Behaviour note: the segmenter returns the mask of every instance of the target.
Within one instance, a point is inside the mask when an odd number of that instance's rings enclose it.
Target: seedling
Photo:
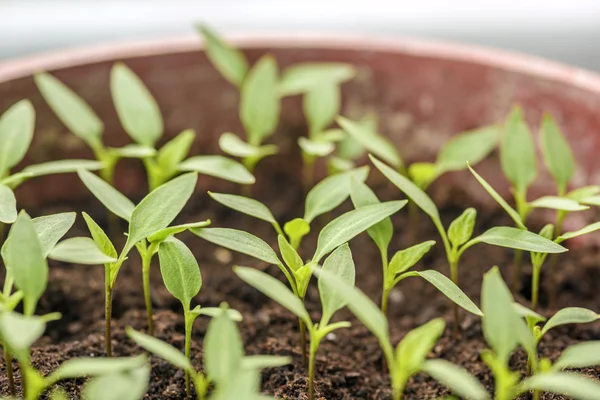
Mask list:
[[[116,63],[111,70],[110,87],[114,105],[121,124],[134,143],[118,148],[108,147],[102,140],[104,125],[89,104],[59,80],[48,73],[38,73],[34,78],[39,91],[57,116],[70,131],[85,142],[92,150],[97,160],[104,164],[100,174],[107,183],[113,184],[115,168],[121,158],[136,158],[143,161],[148,177],[148,186],[151,191],[181,173],[192,171],[242,184],[254,184],[254,177],[248,170],[234,160],[219,155],[194,156],[186,159],[195,138],[195,132],[190,129],[185,130],[158,149],[157,142],[164,136],[164,124],[160,110],[150,91],[136,74],[123,63]]]
[[[260,370],[269,367],[278,367],[288,364],[291,360],[287,357],[267,356],[263,355],[253,356],[245,356],[240,334],[225,304],[214,316],[208,326],[204,341],[204,374],[193,367],[188,357],[184,356],[179,350],[161,340],[134,330],[129,326],[126,333],[140,346],[151,353],[184,370],[191,376],[195,387],[196,396],[198,400],[205,400],[210,384],[216,385],[210,396],[210,400],[225,400],[236,399],[263,400],[271,398],[260,395]]]
[[[308,126],[308,137],[299,137],[298,144],[302,150],[304,165],[302,178],[306,188],[310,187],[314,178],[314,165],[316,158],[330,155],[335,150],[335,143],[343,139],[344,135],[339,129],[329,129],[340,110],[341,102],[340,84],[354,78],[356,71],[351,65],[340,63],[304,63],[293,65],[285,69],[280,77],[276,60],[270,55],[265,55],[251,67],[243,53],[228,44],[215,32],[201,24],[198,28],[204,40],[206,55],[223,77],[239,89],[240,95],[239,111],[240,119],[246,132],[246,140],[231,132],[222,133],[218,143],[225,153],[241,158],[244,165],[251,171],[262,158],[277,153],[277,146],[263,142],[274,134],[279,120],[281,98],[286,96],[303,95],[303,108]]]
[[[190,308],[191,301],[200,291],[202,284],[202,278],[198,264],[190,249],[181,241],[173,237],[170,237],[160,244],[158,252],[161,273],[165,286],[170,293],[181,302],[184,311],[185,331],[185,356],[189,361],[191,348],[191,338],[194,320],[200,315],[207,315],[212,316],[217,315],[221,312],[219,308],[211,307],[202,308],[198,305],[193,309]],[[237,321],[242,321],[242,316],[236,310],[227,309],[226,311],[232,320]],[[189,374],[186,370],[186,394],[190,397],[190,387]]]
[[[310,225],[317,217],[333,210],[343,203],[350,196],[350,183],[352,178],[363,183],[366,179],[369,171],[368,167],[361,167],[353,170],[332,175],[324,179],[312,188],[306,196],[305,205],[305,212],[303,218],[296,218],[284,224],[283,230],[267,206],[256,200],[242,196],[209,192],[210,196],[218,202],[230,208],[271,224],[277,235],[287,236],[288,241],[294,250],[298,250],[304,236],[310,232]]]
[[[18,102],[7,109],[0,117],[0,243],[4,237],[4,225],[14,223],[17,218],[17,208],[14,190],[21,184],[27,180],[36,177],[53,174],[74,172],[79,169],[97,170],[103,167],[101,163],[89,160],[62,160],[30,165],[15,173],[10,171],[23,160],[30,146],[33,137],[35,126],[35,111],[30,101],[25,99]]]
[[[478,381],[463,369],[447,361],[439,359],[430,360],[426,358],[445,329],[445,322],[441,319],[435,319],[420,327],[408,333],[395,349],[390,341],[388,323],[385,316],[365,294],[330,272],[323,269],[315,271],[321,280],[326,283],[328,288],[343,300],[352,313],[368,328],[378,340],[388,365],[394,400],[401,400],[406,384],[411,376],[422,371],[427,373],[449,388],[459,396],[475,400],[482,399],[489,399],[488,394]]]
[[[119,270],[133,248],[137,249],[142,261],[143,286],[148,320],[148,332],[153,335],[152,305],[150,291],[150,267],[153,256],[158,252],[160,244],[172,236],[194,227],[201,227],[210,224],[209,220],[173,226],[168,226],[181,211],[194,191],[198,175],[193,172],[184,174],[158,187],[141,200],[136,206],[125,196],[97,176],[87,171],[79,170],[78,174],[85,185],[108,210],[129,223],[126,243],[119,254],[115,247],[101,228],[85,213],[84,217],[94,241],[106,256],[115,261],[94,262],[94,264],[104,263],[106,280],[105,285],[106,304],[105,308],[107,353],[110,353],[110,329],[112,293]],[[82,255],[82,250],[78,246],[86,242],[81,239],[79,243],[70,243],[64,245],[64,254],[59,253],[63,248],[56,249],[52,257],[73,262],[85,262],[85,258],[73,258]]]
[[[373,163],[380,171],[386,177],[431,218],[442,239],[450,268],[451,280],[458,286],[458,267],[461,256],[467,249],[478,243],[486,243],[492,245],[535,252],[558,253],[568,251],[564,247],[544,237],[528,231],[516,228],[502,226],[490,228],[482,234],[473,238],[472,237],[476,216],[476,211],[472,207],[466,210],[450,224],[447,232],[443,225],[438,210],[435,204],[427,194],[414,183],[393,169],[374,157],[370,156]],[[458,331],[458,310],[455,305],[454,312],[454,323],[455,335]]]
[[[501,277],[498,269],[495,267],[484,275],[481,298],[483,311],[482,324],[484,336],[491,349],[484,350],[481,354],[482,359],[489,367],[495,376],[495,400],[512,400],[522,394],[534,390],[534,399],[539,399],[540,392],[545,391],[565,395],[575,399],[599,399],[600,384],[575,373],[561,372],[564,367],[581,367],[599,364],[597,353],[591,357],[582,351],[585,347],[589,351],[589,345],[582,348],[581,344],[570,347],[553,367],[549,360],[544,360],[532,368],[534,375],[523,380],[518,372],[511,371],[509,365],[510,356],[520,344],[528,352],[531,362],[537,364],[537,339],[531,332],[521,316],[522,312],[515,307],[511,293]],[[543,329],[550,329],[554,323],[566,320],[580,314],[567,309],[562,316],[558,312],[552,325],[548,322]]]
[[[245,254],[270,264],[277,265],[286,277],[293,293],[299,300],[303,301],[312,275],[311,268],[319,263],[323,257],[341,245],[347,242],[374,224],[398,211],[405,205],[407,201],[391,201],[350,211],[334,219],[321,230],[318,237],[316,252],[306,264],[296,251],[282,235],[278,236],[279,250],[284,261],[283,263],[272,248],[260,238],[244,231],[226,228],[208,228],[192,229],[193,233],[208,241],[231,250]],[[303,318],[299,318],[300,342],[303,362],[307,363],[305,336],[305,326]]]

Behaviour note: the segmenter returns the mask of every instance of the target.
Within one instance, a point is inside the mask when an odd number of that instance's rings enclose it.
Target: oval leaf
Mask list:
[[[423,325],[408,332],[397,346],[395,354],[396,368],[394,372],[399,375],[399,380],[403,378],[407,378],[421,370],[427,356],[431,351],[440,337],[443,333],[445,328],[445,323],[443,319],[438,318],[428,322]]]
[[[138,400],[144,397],[147,390],[150,373],[150,365],[148,364],[131,371],[126,371],[102,375],[91,380],[85,384],[82,391],[84,400]]]
[[[475,209],[470,207],[468,208],[458,217],[450,224],[448,231],[448,237],[453,246],[457,248],[467,242],[471,238],[474,227],[475,222],[477,213]]]
[[[511,227],[495,227],[488,230],[473,240],[477,242],[481,242],[498,246],[540,253],[560,253],[565,252],[568,250],[560,245],[535,233],[520,229]]]
[[[311,156],[318,157],[324,157],[332,153],[335,149],[335,144],[331,142],[316,140],[312,140],[305,137],[300,137],[298,140],[298,144],[302,151],[307,154]]]
[[[229,194],[215,193],[209,191],[208,193],[213,199],[229,208],[273,224],[277,224],[277,222],[269,209],[262,203],[256,200],[242,196]]]
[[[35,111],[32,104],[29,100],[22,100],[9,107],[0,117],[0,175],[6,174],[9,170],[20,162],[24,157],[30,145],[33,136],[35,124]]]
[[[12,190],[6,185],[0,184],[0,223],[6,224],[10,224],[14,222],[17,218],[16,199],[14,194]]]
[[[136,74],[123,63],[116,63],[111,70],[110,83],[110,88],[113,101],[120,121],[124,129],[128,134],[136,143],[150,147],[154,147],[156,142],[163,135],[163,122],[159,107],[150,92]]]
[[[105,181],[91,172],[84,170],[77,170],[78,175],[84,184],[101,203],[110,211],[124,220],[129,221],[132,213],[135,207],[134,203]]]
[[[32,219],[35,230],[38,236],[43,255],[47,257],[50,252],[62,237],[67,233],[74,223],[76,218],[76,213],[72,212],[64,212],[66,213],[61,213],[38,217]]]
[[[304,95],[303,100],[303,111],[309,127],[309,136],[315,138],[324,131],[327,127],[333,123],[334,119],[339,113],[341,106],[341,91],[339,87],[336,83],[326,83],[313,88]]]
[[[599,230],[600,230],[600,222],[596,222],[596,223],[591,224],[579,230],[571,232],[567,232],[558,237],[556,240],[559,243],[565,240],[571,239],[580,236]]]
[[[141,347],[147,351],[165,360],[175,366],[186,371],[194,372],[194,368],[184,354],[171,345],[164,342],[157,338],[137,331],[130,327],[126,327],[126,331],[127,335]]]
[[[408,175],[414,184],[415,183],[420,189],[426,190],[431,184],[439,175],[437,165],[433,163],[425,162],[415,162],[410,164],[408,168]]]
[[[198,25],[197,28],[204,38],[204,49],[208,58],[223,77],[236,86],[240,87],[247,74],[249,67],[248,63],[242,52],[229,45],[211,29],[205,25]]]
[[[278,241],[279,249],[283,259],[286,264],[292,271],[296,271],[304,266],[304,262],[293,247],[289,244],[285,237],[281,235],[278,235]]]
[[[470,374],[464,369],[445,360],[442,359],[426,360],[423,366],[423,371],[448,388],[454,393],[464,398],[475,400],[485,400],[489,399],[489,395],[485,389],[477,379]]]
[[[117,259],[109,256],[104,253],[91,238],[83,237],[73,237],[65,240],[57,244],[52,250],[49,255],[50,258],[56,260],[76,264],[99,265],[116,262]]]
[[[475,130],[464,132],[453,137],[446,142],[438,154],[436,161],[439,174],[451,171],[457,171],[465,169],[467,162],[472,165],[475,165],[489,155],[497,146],[500,134],[501,127],[496,125],[490,125]]]
[[[33,316],[29,317],[13,312],[2,312],[0,315],[0,337],[4,343],[17,358],[20,362],[29,362],[30,354],[30,349],[34,342],[40,338],[44,332],[46,325],[42,318]]]
[[[600,341],[590,341],[586,342],[582,342],[571,346],[564,350],[559,358],[552,367],[553,371],[559,371],[566,368],[582,368],[600,365]]]
[[[196,137],[195,131],[192,129],[186,129],[162,146],[157,155],[156,160],[159,166],[163,169],[175,171],[180,162],[184,160],[188,154],[193,143]]]
[[[569,144],[563,135],[560,129],[551,115],[546,113],[543,117],[540,129],[541,146],[544,163],[555,180],[559,193],[564,193],[570,180],[573,176],[575,171],[575,161]]]
[[[544,391],[567,396],[579,400],[600,400],[600,384],[594,380],[575,373],[564,373],[557,372],[553,373],[544,373],[536,375],[525,380],[520,388],[524,391],[533,390]]]
[[[135,369],[142,366],[148,362],[148,357],[144,355],[133,357],[121,357],[109,358],[87,357],[73,358],[62,363],[51,375],[51,380],[57,381],[61,380],[85,377],[102,375],[121,372]]]
[[[364,183],[353,177],[350,180],[350,194],[351,200],[355,208],[359,208],[365,206],[379,204],[380,202],[374,192]],[[373,240],[380,250],[386,254],[393,235],[393,226],[390,218],[385,218],[378,223],[367,229],[367,233]]]
[[[160,269],[164,284],[169,292],[182,303],[185,309],[189,309],[191,300],[199,293],[202,285],[202,279],[199,266],[194,256],[189,248],[180,240],[173,238],[160,244],[158,253],[159,257]]]
[[[335,250],[325,259],[322,269],[336,276],[350,287],[354,287],[355,281],[355,266],[350,249],[347,243]],[[346,300],[338,295],[336,291],[329,287],[326,281],[319,279],[318,284],[323,312],[320,327],[322,328],[327,325],[334,313],[346,305]]]
[[[514,107],[507,119],[504,125],[504,130],[500,148],[500,154],[501,166],[504,174],[514,187],[518,193],[522,194],[526,193],[528,187],[535,179],[537,175],[537,160],[533,138],[528,126],[524,119],[521,107]]]
[[[223,152],[236,157],[243,157],[241,158],[252,157],[261,158],[269,155],[276,154],[278,148],[274,145],[254,146],[245,142],[236,135],[232,133],[226,132],[219,137],[219,146]]]
[[[404,272],[413,267],[430,249],[437,242],[431,240],[410,247],[406,249],[396,252],[389,264],[390,269],[394,275]]]
[[[419,271],[415,273],[426,280],[434,286],[448,298],[465,310],[475,315],[482,316],[482,312],[462,290],[448,278],[439,272],[434,270],[429,270],[425,271]]]
[[[369,152],[384,160],[387,163],[399,169],[403,165],[402,160],[394,144],[382,135],[373,130],[371,130],[364,124],[357,122],[355,122],[343,117],[338,117],[336,120],[345,132]]]
[[[66,159],[68,160],[60,160],[31,165],[24,168],[21,172],[33,174],[31,176],[41,176],[66,173],[73,173],[79,170],[95,171],[104,168],[104,164],[98,161],[89,160]]]
[[[589,323],[600,319],[600,315],[589,309],[577,307],[567,307],[556,312],[545,324],[540,334],[543,336],[551,329],[561,325],[577,323]]]
[[[329,62],[327,63],[305,62],[306,63],[297,63],[283,71],[279,85],[279,92],[285,96],[294,95],[308,92],[325,84],[332,85],[338,85],[353,78],[356,74],[356,70],[351,64]]]
[[[189,229],[196,228],[200,228],[205,227],[210,225],[211,221],[208,220],[178,225],[168,227],[160,230],[151,235],[147,237],[148,242],[153,243],[162,243],[170,237],[177,234]]]
[[[574,200],[565,197],[553,196],[543,196],[529,203],[529,206],[536,208],[545,208],[564,211],[581,211],[585,210],[589,208],[588,206],[582,205],[578,202]]]
[[[252,184],[256,181],[254,177],[243,165],[236,161],[222,156],[197,156],[191,157],[181,163],[178,167],[180,171],[194,171],[206,175],[212,176],[240,184]]]
[[[213,318],[209,323],[204,341],[204,365],[206,369],[208,377],[219,387],[228,385],[236,374],[242,361],[244,354],[242,340],[239,331],[234,322],[226,315],[226,310],[222,309],[221,313]]]

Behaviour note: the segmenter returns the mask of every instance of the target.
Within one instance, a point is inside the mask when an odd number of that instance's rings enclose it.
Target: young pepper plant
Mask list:
[[[303,321],[308,331],[310,344],[308,369],[309,367],[308,385],[309,399],[313,400],[315,396],[314,383],[316,355],[321,341],[328,334],[338,329],[351,326],[348,322],[340,322],[330,323],[331,318],[337,311],[345,306],[345,301],[323,281],[319,279],[318,285],[322,308],[322,319],[318,322],[313,322],[301,299],[281,282],[277,279],[265,273],[252,268],[235,266],[234,271],[238,277],[264,294],[277,302],[290,311]],[[325,260],[322,268],[330,272],[345,282],[349,286],[354,287],[355,275],[355,268],[350,249],[347,243],[336,248]]]
[[[488,394],[478,381],[465,370],[447,361],[439,359],[427,359],[427,355],[431,352],[445,328],[445,322],[441,319],[435,319],[420,327],[409,332],[394,350],[389,335],[388,322],[384,314],[378,308],[364,293],[348,284],[342,279],[328,271],[314,268],[314,272],[318,275],[319,279],[324,281],[329,289],[343,299],[350,310],[378,340],[384,355],[389,371],[394,400],[401,400],[407,383],[410,377],[421,371],[430,375],[459,396],[475,400],[489,400]]]
[[[482,318],[482,327],[485,339],[491,348],[483,351],[481,357],[491,370],[495,379],[495,400],[512,400],[529,391],[534,391],[534,398],[539,400],[539,393],[545,391],[565,395],[577,400],[600,399],[600,384],[575,373],[560,372],[574,360],[570,357],[565,359],[553,368],[547,359],[533,368],[534,375],[523,380],[520,373],[511,370],[509,364],[510,357],[520,344],[530,355],[536,352],[537,343],[515,305],[510,291],[502,279],[498,267],[494,268],[484,275],[481,298],[482,309],[484,314]],[[594,360],[587,356],[581,358],[581,366],[593,365],[599,361],[597,355]],[[532,358],[537,362],[537,353]]]
[[[200,315],[214,316],[220,313],[220,309],[215,307],[207,307],[203,308],[198,305],[193,309],[190,308],[191,300],[198,295],[202,286],[202,279],[199,266],[194,256],[189,248],[181,241],[174,237],[170,237],[161,243],[158,250],[160,269],[164,284],[168,291],[177,299],[181,302],[184,314],[185,338],[185,357],[190,360],[192,330],[195,319]],[[241,321],[242,317],[240,313],[231,309],[226,310],[232,320],[237,321]],[[185,379],[186,383],[186,394],[190,397],[190,377],[188,372],[186,371]]]
[[[206,228],[192,229],[192,232],[204,239],[219,246],[241,253],[245,254],[270,264],[278,266],[286,278],[295,296],[303,301],[312,275],[311,266],[319,263],[324,256],[342,244],[346,243],[363,231],[384,218],[396,213],[405,205],[407,201],[391,201],[350,211],[341,215],[330,222],[319,232],[316,251],[306,264],[282,234],[278,236],[279,250],[284,261],[282,262],[272,248],[261,239],[245,231],[227,228]],[[299,317],[300,344],[303,362],[307,362],[304,321]]]
[[[213,313],[213,318],[208,326],[204,341],[204,368],[206,375],[198,371],[192,366],[189,358],[185,356],[176,348],[156,338],[134,330],[129,326],[126,333],[141,347],[153,354],[165,360],[176,367],[185,370],[191,377],[195,387],[196,399],[201,400],[207,399],[208,389],[212,383],[215,387],[211,393],[210,400],[246,399],[250,400],[269,399],[260,394],[260,370],[269,367],[277,367],[289,364],[289,357],[284,357],[260,355],[254,356],[245,356],[240,334],[225,304],[217,312]]]
[[[491,228],[480,235],[472,238],[476,215],[476,210],[472,208],[467,209],[451,223],[447,231],[443,226],[437,206],[427,194],[407,178],[374,157],[370,156],[373,163],[380,171],[384,175],[412,201],[430,217],[441,237],[449,264],[452,282],[458,286],[458,269],[460,258],[467,249],[479,243],[484,243],[497,246],[535,252],[558,253],[568,250],[553,241],[526,230],[504,226]],[[455,305],[454,312],[454,325],[455,335],[458,331],[458,310]]]
[[[158,252],[159,245],[169,237],[191,228],[206,226],[211,222],[209,220],[173,226],[168,226],[179,214],[191,196],[195,188],[197,180],[197,173],[193,172],[179,176],[153,190],[136,205],[113,187],[95,175],[87,171],[80,170],[78,173],[83,183],[108,210],[129,223],[126,243],[119,254],[116,262],[105,265],[110,281],[107,285],[106,295],[109,300],[119,270],[131,250],[135,247],[141,257],[144,295],[148,320],[148,332],[153,335],[152,305],[150,291],[150,267],[153,256]],[[116,253],[114,247],[95,222],[90,230],[94,239],[107,255],[112,256]],[[107,307],[107,326],[109,326],[110,311]]]

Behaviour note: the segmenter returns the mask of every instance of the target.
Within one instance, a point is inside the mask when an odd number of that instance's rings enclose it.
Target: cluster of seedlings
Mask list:
[[[600,365],[600,342],[585,342],[568,347],[554,363],[540,356],[537,347],[543,335],[556,326],[596,321],[600,315],[584,308],[563,308],[547,321],[537,312],[540,270],[549,254],[554,266],[566,240],[600,230],[600,221],[573,232],[562,232],[565,216],[600,204],[600,187],[592,186],[566,191],[576,167],[569,146],[552,117],[545,115],[539,128],[544,162],[556,182],[556,194],[529,201],[526,194],[537,173],[536,147],[522,110],[514,108],[505,121],[457,135],[444,145],[434,163],[420,162],[406,165],[395,146],[377,131],[376,120],[370,115],[354,120],[341,116],[341,85],[355,76],[354,67],[339,63],[302,63],[279,72],[276,60],[268,54],[251,66],[240,51],[231,47],[208,28],[202,27],[207,56],[224,77],[240,90],[239,114],[246,136],[223,132],[218,143],[223,152],[241,161],[221,155],[188,155],[196,133],[187,129],[158,149],[156,144],[164,132],[160,109],[143,82],[123,63],[114,64],[109,84],[120,123],[134,142],[118,149],[107,146],[102,142],[103,124],[89,105],[55,77],[43,71],[34,77],[40,93],[62,122],[91,148],[97,160],[59,160],[11,171],[23,159],[32,141],[36,112],[27,99],[14,104],[0,118],[0,224],[3,233],[1,254],[6,276],[0,298],[0,340],[3,348],[10,398],[62,400],[68,398],[59,381],[88,376],[81,395],[88,400],[110,399],[135,400],[143,398],[151,372],[148,355],[113,357],[111,334],[112,293],[120,270],[135,248],[142,261],[143,290],[147,312],[146,334],[127,327],[127,335],[143,349],[185,371],[187,397],[218,400],[267,399],[261,392],[261,369],[289,364],[291,358],[266,355],[246,356],[237,324],[243,316],[223,303],[218,309],[191,304],[202,288],[201,270],[192,252],[176,235],[188,230],[207,241],[278,267],[287,283],[254,268],[235,266],[233,271],[242,280],[297,316],[302,362],[308,365],[308,398],[315,399],[315,361],[321,340],[334,330],[349,328],[350,322],[332,320],[335,313],[346,306],[379,341],[395,400],[401,399],[410,376],[423,371],[463,398],[509,400],[530,392],[536,400],[542,392],[555,392],[579,399],[600,399],[600,383],[564,369]],[[264,158],[280,151],[268,141],[278,126],[281,98],[301,94],[308,130],[298,141],[303,161],[303,175],[306,192],[304,215],[280,225],[267,206],[252,198],[247,185],[239,190],[245,195],[208,192],[211,197],[222,205],[271,224],[277,237],[277,249],[247,231],[209,226],[210,220],[171,225],[195,191],[199,173],[246,185],[254,184],[254,168]],[[105,266],[105,357],[71,359],[45,377],[33,365],[30,348],[43,334],[47,322],[61,318],[59,313],[36,315],[36,307],[48,284],[48,259],[77,264]],[[386,315],[391,290],[409,276],[424,279],[454,303],[454,335],[460,336],[459,307],[480,317],[488,348],[480,354],[495,378],[493,396],[463,368],[444,360],[427,358],[447,325],[439,317],[409,332],[396,347],[391,343]],[[32,218],[24,211],[18,212],[14,191],[25,180],[57,173],[74,173],[108,211],[108,233],[87,213],[82,214],[90,236],[63,238],[75,222],[76,214],[69,212]],[[476,209],[468,208],[445,228],[438,208],[425,191],[441,174],[467,169],[511,217],[515,226],[498,226],[474,235]],[[517,303],[495,266],[484,276],[480,309],[459,287],[459,263],[464,251],[479,243],[515,249],[515,282],[519,282],[523,252],[530,252],[533,269],[531,309]],[[390,255],[389,247],[395,233],[390,218],[406,206],[414,217],[421,211],[430,218],[438,232],[448,261],[448,276],[435,270],[416,271],[413,267],[437,242],[419,243]],[[165,288],[182,304],[185,334],[184,352],[154,337],[152,301],[150,295],[150,269],[156,254]],[[355,286],[355,264],[348,242],[365,231],[380,252],[383,282],[379,307]],[[121,158],[140,158],[147,172],[148,194],[136,205],[112,185],[116,166]],[[498,147],[504,174],[512,186],[514,209],[472,167]],[[406,196],[407,200],[381,202],[366,182],[370,167],[355,165],[368,152],[372,165]],[[301,244],[317,217],[326,216],[349,198],[355,208],[332,219],[319,231],[314,254],[299,254]],[[190,361],[193,324],[200,314],[211,318],[203,343],[203,367],[199,372]],[[527,217],[536,207],[556,210],[556,221],[536,233],[527,229]],[[316,277],[323,312],[319,321],[310,317],[304,302],[312,276]],[[528,373],[525,377],[510,368],[509,358],[520,347],[528,355]],[[329,175],[314,186],[315,164],[323,158]],[[18,360],[23,388],[15,388],[11,359]],[[127,222],[126,240],[121,249],[118,217]]]

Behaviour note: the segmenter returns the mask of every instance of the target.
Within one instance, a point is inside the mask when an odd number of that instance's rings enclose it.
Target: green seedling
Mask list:
[[[39,400],[44,393],[62,380],[92,376],[102,376],[112,374],[123,374],[129,371],[144,370],[144,377],[138,377],[138,381],[143,384],[144,392],[148,381],[149,369],[146,356],[127,358],[117,358],[109,359],[85,357],[72,359],[63,363],[53,372],[46,376],[34,368],[31,362],[30,349],[33,343],[43,335],[48,319],[31,315],[27,316],[12,312],[2,311],[0,315],[0,338],[5,348],[18,360],[23,381],[24,400]],[[97,395],[89,399],[106,399],[109,397],[101,397]],[[104,389],[110,391],[110,387]]]
[[[478,381],[463,369],[449,362],[439,359],[427,359],[427,355],[432,351],[437,341],[444,331],[445,325],[443,319],[435,319],[420,327],[409,332],[397,346],[395,350],[390,340],[388,324],[386,317],[370,299],[362,292],[330,272],[323,269],[319,270],[314,271],[328,288],[343,300],[352,313],[365,325],[378,340],[388,365],[394,400],[402,399],[406,385],[410,377],[419,372],[427,373],[461,397],[477,400],[489,399],[488,394]]]
[[[349,241],[360,233],[381,220],[397,212],[405,205],[407,201],[391,201],[347,212],[334,219],[319,232],[316,251],[308,262],[304,262],[297,252],[282,235],[278,236],[279,250],[284,261],[282,262],[274,250],[263,240],[247,232],[239,230],[226,228],[208,228],[192,229],[193,233],[208,241],[225,248],[248,255],[269,264],[278,266],[286,278],[294,295],[303,301],[312,275],[311,270],[312,266],[317,264],[329,253],[341,245]],[[307,363],[305,336],[305,325],[303,320],[299,317],[300,343],[303,362]]]
[[[252,268],[242,267],[234,267],[234,271],[239,278],[286,308],[303,321],[307,328],[310,342],[308,388],[310,400],[315,399],[314,380],[316,355],[321,341],[330,333],[341,328],[346,328],[351,325],[347,322],[339,322],[331,323],[331,318],[337,311],[345,306],[345,302],[323,280],[319,279],[319,290],[322,308],[322,319],[316,323],[312,321],[302,301],[279,280],[265,273]],[[325,260],[323,264],[323,270],[329,271],[343,281],[350,287],[354,287],[355,277],[355,268],[350,249],[348,244],[343,244],[335,249]]]
[[[504,226],[491,228],[480,235],[472,238],[476,215],[476,210],[470,207],[451,223],[447,231],[443,226],[438,209],[430,197],[413,182],[374,157],[370,156],[373,163],[380,171],[386,177],[431,218],[442,239],[450,269],[451,279],[458,286],[458,269],[460,258],[467,249],[479,243],[484,243],[497,246],[534,252],[557,253],[568,251],[564,247],[544,237],[525,230]],[[454,325],[455,333],[458,333],[458,310],[455,305],[454,312]],[[381,247],[387,252],[387,248]]]
[[[333,210],[343,203],[350,196],[350,183],[352,178],[363,183],[366,179],[370,168],[365,166],[353,170],[332,175],[324,179],[312,188],[306,196],[305,205],[305,212],[302,218],[296,218],[284,224],[282,228],[266,205],[254,199],[242,196],[219,193],[208,193],[214,200],[232,209],[269,223],[272,225],[277,235],[286,236],[294,250],[298,250],[304,236],[310,232],[310,224],[318,217]]]
[[[79,169],[97,170],[102,168],[102,164],[98,162],[89,160],[62,160],[42,163],[27,166],[18,172],[12,174],[11,170],[23,160],[32,142],[35,126],[35,110],[29,100],[22,100],[9,107],[0,117],[0,243],[3,239],[4,233],[4,225],[14,223],[17,218],[17,206],[14,191],[17,187],[27,180],[36,177],[54,174],[74,172]]]
[[[304,164],[303,179],[306,188],[310,187],[314,178],[314,166],[316,158],[330,155],[335,150],[335,143],[343,139],[344,135],[339,129],[329,129],[341,107],[341,94],[340,85],[354,77],[357,72],[351,65],[340,63],[300,63],[286,68],[280,76],[276,60],[270,55],[263,56],[251,67],[244,54],[227,43],[211,29],[204,25],[199,25],[198,29],[203,37],[207,56],[220,74],[240,91],[239,113],[241,121],[246,133],[246,141],[230,131],[222,134],[219,140],[220,147],[227,154],[241,158],[244,165],[251,171],[262,158],[277,153],[277,146],[263,142],[274,134],[279,121],[281,99],[286,96],[303,95],[303,108],[308,126],[308,137],[299,137],[298,144],[302,151]]]
[[[202,284],[202,278],[198,264],[190,249],[181,241],[173,237],[170,237],[160,244],[158,252],[159,256],[160,269],[164,284],[169,292],[182,303],[184,313],[185,337],[185,354],[186,358],[190,359],[191,344],[191,339],[193,324],[196,318],[201,315],[215,316],[221,312],[219,308],[209,307],[204,308],[197,306],[191,310],[191,301],[200,291]],[[240,313],[234,310],[227,309],[227,312],[232,320],[237,321],[241,321],[242,317]],[[186,370],[186,394],[190,397],[190,384],[188,372]]]
[[[142,365],[142,366],[135,368],[111,371],[91,379],[82,387],[82,398],[88,400],[142,400],[147,391],[151,370],[149,362]],[[63,399],[68,400],[68,396]]]
[[[543,331],[552,328],[554,324],[579,316],[579,311],[568,310],[562,314],[558,313],[551,325],[552,318],[537,334],[533,334],[522,317],[523,311],[516,306],[509,290],[503,280],[497,267],[485,274],[482,287],[481,302],[483,313],[482,326],[485,339],[491,348],[483,351],[481,357],[491,370],[495,379],[495,400],[512,400],[529,391],[534,391],[534,399],[538,399],[542,391],[565,395],[571,398],[581,400],[600,399],[600,384],[575,373],[561,372],[565,367],[581,367],[598,364],[598,355],[583,354],[581,344],[570,347],[554,366],[547,360],[542,359],[538,366],[537,357],[537,336]],[[525,349],[532,362],[534,375],[523,380],[520,373],[511,370],[509,364],[510,357],[519,345]],[[532,318],[531,313],[527,310],[528,318]],[[590,350],[589,345],[582,347]],[[577,358],[571,357],[577,354]]]
[[[287,357],[268,356],[264,355],[250,356],[245,356],[240,334],[228,311],[226,306],[222,305],[220,311],[211,315],[214,317],[209,324],[204,340],[204,374],[193,367],[189,358],[185,356],[177,349],[161,340],[134,330],[128,326],[127,333],[140,347],[165,360],[176,367],[186,371],[191,377],[194,384],[197,400],[203,400],[207,398],[208,390],[211,384],[215,386],[211,393],[210,400],[231,400],[236,399],[265,400],[270,398],[260,395],[260,370],[264,368],[282,366],[288,364],[291,360]]]
[[[151,93],[137,75],[123,63],[116,63],[111,70],[110,85],[113,102],[120,121],[125,131],[134,142],[119,148],[107,147],[102,140],[104,125],[89,104],[63,83],[49,73],[38,73],[34,78],[39,91],[57,116],[70,131],[86,143],[92,150],[97,160],[103,163],[101,174],[102,178],[109,183],[113,183],[115,168],[121,158],[135,158],[143,161],[148,177],[148,186],[151,191],[179,174],[192,171],[242,184],[254,184],[254,177],[248,170],[234,160],[222,156],[212,155],[187,157],[195,138],[195,132],[190,129],[185,130],[158,149],[157,142],[164,136],[164,122],[159,108]]]
[[[115,247],[101,228],[88,216],[84,214],[85,219],[93,239],[105,255],[117,261],[105,263],[106,279],[105,287],[106,303],[106,328],[107,352],[109,352],[112,293],[119,270],[133,248],[137,249],[142,261],[143,286],[148,320],[148,331],[152,336],[153,330],[152,305],[150,291],[150,268],[153,256],[158,252],[160,244],[172,236],[191,228],[206,226],[210,224],[209,220],[179,225],[169,226],[181,211],[194,191],[197,180],[197,174],[193,172],[184,174],[175,178],[153,190],[136,205],[109,184],[90,172],[81,170],[77,172],[85,185],[109,211],[128,222],[129,226],[127,236],[127,240],[121,252],[117,253]],[[57,250],[52,255],[57,258],[61,257]],[[66,256],[71,257],[73,253],[69,251]]]

